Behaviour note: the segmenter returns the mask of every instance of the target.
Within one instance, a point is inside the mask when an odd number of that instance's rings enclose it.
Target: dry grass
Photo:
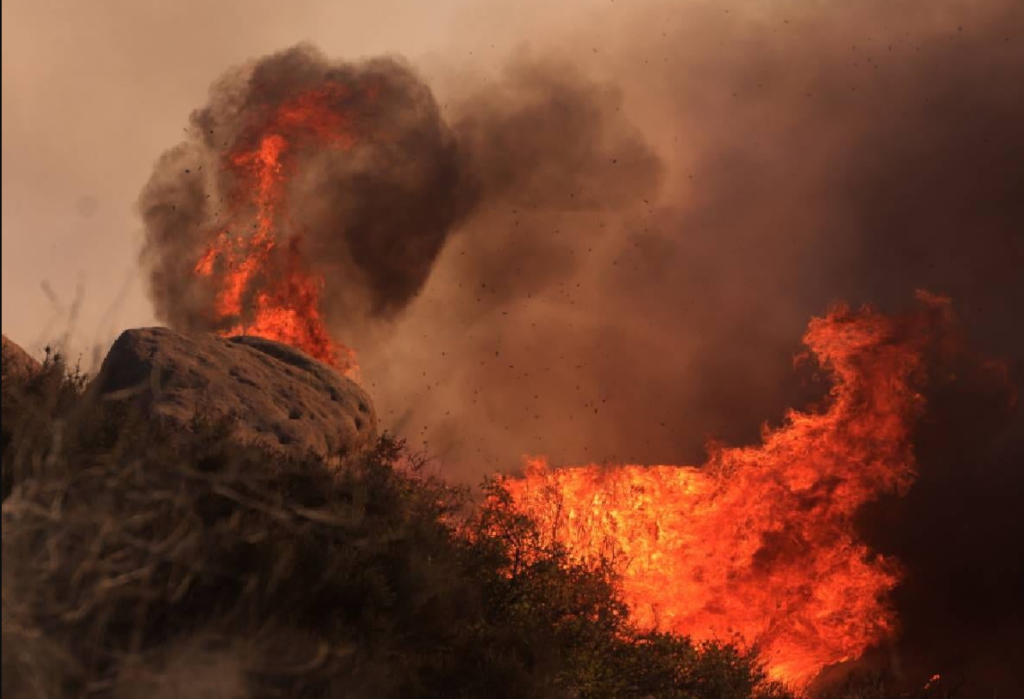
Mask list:
[[[288,459],[229,441],[229,424],[205,422],[200,415],[185,439],[145,420],[129,403],[99,400],[87,390],[87,378],[52,354],[37,374],[3,381],[3,693],[5,697],[412,697],[783,699],[789,694],[767,680],[756,658],[728,645],[693,646],[687,639],[633,630],[608,574],[571,565],[560,550],[537,548],[534,525],[496,498],[484,507],[469,508],[466,493],[423,475],[422,461],[389,436],[342,468],[329,468],[319,458]],[[528,564],[514,565],[516,548],[532,543]]]

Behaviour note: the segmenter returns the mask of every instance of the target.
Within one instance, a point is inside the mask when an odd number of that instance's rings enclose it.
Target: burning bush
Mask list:
[[[853,519],[862,506],[888,492],[905,492],[917,473],[910,433],[924,403],[919,388],[926,349],[952,314],[948,300],[921,294],[927,309],[905,317],[888,317],[867,308],[857,312],[841,307],[811,323],[804,341],[833,382],[826,410],[790,413],[780,430],[765,429],[762,447],[714,448],[709,463],[700,468],[681,466],[622,466],[549,469],[544,459],[533,460],[524,479],[507,483],[517,502],[579,560],[612,557],[623,577],[623,590],[637,623],[706,639],[733,633],[763,649],[773,677],[804,686],[827,665],[860,657],[867,648],[892,636],[897,620],[886,598],[901,577],[898,563],[872,551],[858,538]]]
[[[533,522],[509,509],[501,497],[466,518],[466,494],[422,473],[422,461],[387,436],[359,462],[334,472],[316,458],[286,460],[224,441],[226,424],[196,420],[195,438],[181,449],[123,405],[95,403],[80,376],[52,357],[34,379],[4,381],[3,630],[3,688],[6,696],[138,696],[171,690],[195,696],[644,697],[786,697],[786,691],[767,680],[757,658],[734,647],[634,629],[606,571],[573,564],[559,546],[543,545]],[[528,563],[520,556],[523,544],[532,546]]]

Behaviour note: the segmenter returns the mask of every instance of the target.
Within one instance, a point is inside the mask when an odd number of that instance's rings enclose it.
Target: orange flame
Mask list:
[[[921,318],[948,315],[948,300],[921,294],[934,313],[891,319],[866,308],[856,313],[842,306],[811,322],[804,341],[833,382],[827,408],[815,412],[790,411],[779,430],[765,428],[761,446],[738,448],[715,447],[706,466],[591,466],[551,469],[544,458],[529,459],[525,477],[504,481],[516,505],[536,519],[544,536],[563,544],[578,561],[611,560],[620,577],[619,586],[637,624],[703,639],[735,639],[760,650],[772,677],[803,687],[827,665],[855,658],[895,632],[896,619],[885,598],[901,578],[897,561],[871,552],[857,536],[852,518],[861,506],[885,493],[904,493],[916,477],[910,430],[924,402],[913,386],[920,377],[928,328]]]
[[[299,254],[299,237],[292,235],[286,246],[281,245],[286,214],[286,186],[299,149],[309,145],[348,148],[355,142],[350,117],[335,106],[350,90],[340,83],[330,83],[301,93],[282,104],[252,133],[244,133],[234,148],[226,154],[224,166],[235,176],[240,202],[228,228],[220,231],[194,265],[195,274],[212,279],[216,288],[214,313],[222,335],[250,334],[290,344],[354,377],[359,372],[354,353],[331,337],[319,305],[324,278],[306,269]],[[252,234],[232,233],[243,228],[246,215],[253,215]]]

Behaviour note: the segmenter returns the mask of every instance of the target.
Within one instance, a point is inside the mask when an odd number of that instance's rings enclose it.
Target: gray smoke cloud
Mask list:
[[[214,290],[209,280],[193,273],[196,262],[222,228],[251,226],[256,212],[243,207],[253,196],[251,184],[230,165],[239,152],[258,150],[261,137],[291,128],[293,155],[285,167],[284,216],[275,232],[281,241],[293,241],[307,268],[325,277],[329,316],[354,326],[368,318],[388,317],[404,306],[420,289],[451,228],[470,210],[477,194],[468,169],[448,126],[443,122],[431,91],[407,64],[396,58],[380,58],[356,64],[329,61],[311,46],[298,46],[232,71],[212,86],[209,104],[191,115],[188,139],[162,156],[139,201],[146,229],[143,259],[148,269],[151,293],[158,316],[174,327],[214,331],[222,322],[211,314]],[[281,125],[280,109],[301,109],[303,97],[327,86],[342,86],[325,97],[326,111],[354,141],[338,149],[315,139],[306,128]],[[250,292],[257,293],[267,282],[255,279]]]
[[[419,294],[448,238],[472,212],[484,218],[517,206],[542,217],[627,208],[655,189],[661,164],[639,134],[622,119],[611,118],[622,98],[564,64],[535,60],[517,61],[498,85],[482,90],[463,102],[453,125],[445,122],[430,88],[400,58],[379,58],[356,64],[328,60],[311,46],[298,46],[229,72],[212,86],[208,105],[192,113],[188,139],[162,155],[139,200],[146,231],[143,258],[157,315],[172,327],[210,331],[235,322],[213,317],[214,286],[194,271],[195,264],[221,229],[242,225],[243,236],[255,229],[255,210],[241,206],[253,197],[252,186],[231,164],[238,153],[257,150],[259,137],[283,129],[274,122],[281,108],[326,85],[343,84],[346,93],[329,100],[330,111],[341,118],[354,143],[336,150],[296,135],[298,152],[290,169],[284,195],[286,216],[277,233],[281,240],[292,239],[307,268],[323,276],[326,287],[323,309],[340,340],[373,350],[373,337]],[[494,293],[517,294],[546,278],[565,275],[573,265],[564,239],[536,237],[531,231],[509,247],[504,236],[479,241],[495,255],[480,250],[469,262],[475,274],[486,273]],[[499,259],[512,250],[531,259],[530,271],[509,267]],[[249,295],[257,293],[266,281],[256,278]]]
[[[802,4],[767,13],[751,2],[670,4],[618,15],[614,38],[597,45],[590,37],[569,33],[550,58],[537,49],[480,85],[448,86],[452,127],[487,194],[447,243],[426,286],[399,320],[367,341],[365,372],[385,416],[436,455],[449,475],[473,481],[495,468],[514,468],[520,453],[547,453],[554,462],[701,463],[708,438],[741,443],[757,440],[761,426],[821,393],[821,383],[795,381],[791,362],[808,319],[840,300],[897,311],[909,304],[917,287],[951,295],[978,349],[1007,358],[1018,373],[1024,340],[1019,324],[1005,322],[1024,304],[1023,200],[1014,190],[1024,156],[1021,36],[1020,4],[995,0],[977,4],[940,2],[923,15],[909,6],[872,2],[841,8]],[[565,55],[576,56],[576,69],[565,68]]]

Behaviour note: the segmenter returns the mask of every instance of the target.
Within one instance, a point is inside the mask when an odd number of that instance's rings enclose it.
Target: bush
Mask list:
[[[342,468],[331,469],[314,456],[290,460],[230,442],[227,425],[198,419],[186,439],[149,423],[128,404],[103,401],[88,394],[86,378],[52,355],[38,374],[3,380],[3,691],[5,696],[430,697],[616,697],[783,698],[787,692],[768,681],[755,658],[730,645],[694,645],[686,639],[631,628],[608,571],[575,567],[560,549],[541,546],[532,523],[514,511],[497,483],[490,483],[484,504],[471,508],[467,493],[423,474],[422,460],[389,436]]]

